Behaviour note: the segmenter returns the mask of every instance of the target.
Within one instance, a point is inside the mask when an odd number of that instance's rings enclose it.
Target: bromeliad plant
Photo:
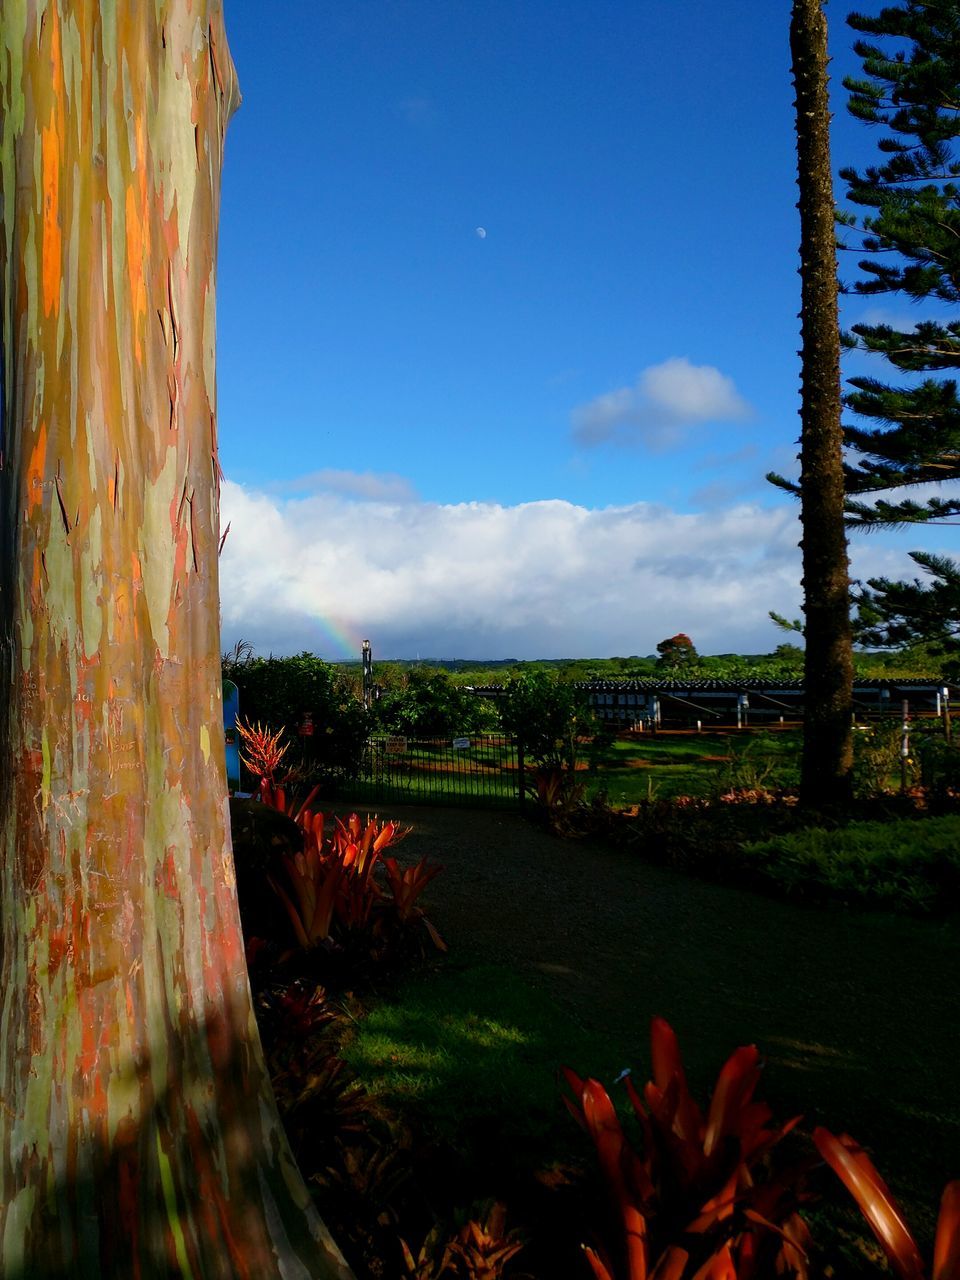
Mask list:
[[[391,821],[381,824],[375,816],[364,824],[355,812],[347,820],[326,818],[323,813],[309,808],[314,792],[298,805],[290,807],[282,788],[263,787],[261,793],[264,802],[289,813],[300,829],[304,840],[302,851],[281,856],[286,878],[267,877],[285,908],[300,948],[306,951],[332,941],[355,941],[363,937],[378,951],[394,940],[394,935],[408,933],[411,925],[421,921],[434,944],[443,950],[446,946],[417,903],[422,890],[441,869],[422,860],[417,866],[401,870],[395,859],[382,859],[384,852],[401,841],[411,830]],[[385,891],[376,873],[382,868],[386,883]]]
[[[598,1248],[584,1247],[595,1280],[744,1280],[774,1273],[807,1278],[809,1233],[796,1208],[802,1197],[800,1170],[774,1169],[769,1153],[796,1124],[799,1117],[781,1126],[772,1125],[770,1107],[753,1099],[762,1066],[754,1046],[738,1048],[722,1068],[705,1115],[690,1094],[675,1034],[665,1021],[655,1017],[651,1026],[653,1077],[640,1094],[626,1076],[626,1090],[641,1133],[639,1149],[630,1144],[608,1094],[596,1080],[584,1080],[567,1067],[563,1071],[572,1095],[563,1098],[571,1113],[591,1137],[620,1222],[618,1239]]]
[[[321,787],[315,785],[303,799],[292,789],[300,779],[296,769],[287,769],[281,774],[289,744],[282,742],[283,728],[273,733],[259,724],[237,723],[244,746],[243,763],[258,780],[257,797],[266,805],[290,818],[300,830],[303,849],[280,855],[285,876],[268,874],[268,880],[284,906],[300,949],[307,951],[321,945],[365,938],[377,952],[411,931],[411,926],[421,923],[435,946],[445,951],[445,944],[417,902],[426,885],[442,869],[423,860],[415,867],[400,868],[395,859],[383,859],[384,852],[401,841],[410,831],[395,822],[380,823],[375,816],[363,824],[357,814],[331,820],[312,806]]]
[[[405,1239],[400,1241],[406,1280],[502,1280],[504,1270],[523,1247],[516,1231],[507,1229],[505,1205],[494,1203],[482,1210],[480,1215],[469,1220],[453,1235],[445,1239],[439,1225],[433,1228],[415,1256]]]

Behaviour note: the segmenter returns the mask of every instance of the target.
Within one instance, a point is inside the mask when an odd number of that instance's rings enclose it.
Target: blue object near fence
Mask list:
[[[229,792],[236,792],[240,785],[240,766],[238,736],[236,725],[239,711],[239,690],[235,683],[228,680],[223,680],[223,709],[225,740],[226,770]]]

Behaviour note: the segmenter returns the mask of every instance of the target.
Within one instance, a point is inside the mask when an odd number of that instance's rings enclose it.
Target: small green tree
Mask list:
[[[522,745],[527,756],[540,765],[550,768],[572,769],[576,766],[579,738],[594,736],[597,726],[585,694],[574,686],[545,671],[529,671],[514,677],[508,682],[500,707],[501,722],[505,731],[515,736]]]
[[[480,732],[489,718],[485,702],[454,683],[449,674],[442,669],[416,668],[407,673],[405,681],[395,688],[385,691],[375,706],[376,719],[382,727],[394,732],[425,737],[447,737]]]

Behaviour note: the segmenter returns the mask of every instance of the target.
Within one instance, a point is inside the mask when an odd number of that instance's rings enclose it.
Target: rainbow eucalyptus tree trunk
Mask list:
[[[218,479],[214,386],[215,254],[223,137],[238,96],[218,0],[156,0],[111,5],[95,0],[0,0],[0,330],[3,382],[0,451],[0,897],[3,949],[0,1019],[0,1274],[4,1277],[308,1277],[346,1275],[310,1204],[278,1123],[256,1031],[245,969],[228,832],[220,692],[217,559]]]

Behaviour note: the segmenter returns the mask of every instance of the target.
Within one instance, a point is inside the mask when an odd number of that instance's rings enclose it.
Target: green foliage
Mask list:
[[[845,469],[850,524],[866,527],[885,527],[946,520],[960,512],[960,498],[888,499],[881,491],[960,479],[960,400],[955,379],[942,376],[960,367],[960,322],[943,307],[956,309],[960,297],[960,168],[957,141],[960,137],[960,59],[957,55],[960,5],[957,0],[941,0],[936,5],[904,0],[873,15],[851,14],[847,22],[865,37],[854,44],[865,74],[845,80],[852,115],[882,130],[878,143],[882,162],[865,170],[841,169],[849,200],[865,212],[840,218],[860,240],[850,247],[864,254],[853,290],[860,295],[898,294],[917,302],[933,302],[934,313],[907,330],[890,324],[854,324],[846,345],[879,356],[907,378],[897,385],[867,376],[851,378],[847,404],[866,425],[846,425],[845,443],[854,460]],[[874,578],[855,594],[860,639],[878,645],[929,644],[940,654],[960,653],[960,569],[950,561],[917,552],[912,559],[933,578],[929,584]]]
[[[929,575],[929,580],[895,581],[885,578],[874,578],[853,594],[858,610],[858,632],[863,643],[902,647],[924,645],[929,660],[938,661],[940,671],[950,679],[960,675],[960,565],[949,558],[916,552],[910,558]]]
[[[861,795],[871,796],[895,790],[901,783],[901,751],[903,735],[902,720],[895,717],[886,717],[858,727],[854,740],[854,772],[856,792]],[[916,775],[913,758],[907,758],[907,781],[912,784]]]
[[[925,912],[955,908],[960,887],[960,817],[951,815],[884,822],[855,822],[839,829],[810,828],[744,846],[745,864],[786,892],[897,910]]]
[[[852,287],[860,295],[901,294],[915,301],[933,300],[936,314],[904,332],[888,324],[856,324],[847,339],[848,345],[879,355],[902,374],[937,373],[960,368],[960,322],[942,318],[943,306],[960,303],[960,172],[956,144],[960,134],[960,60],[957,56],[960,2],[943,0],[936,5],[904,0],[873,16],[851,13],[847,22],[865,37],[854,44],[865,74],[845,80],[851,114],[882,131],[878,144],[882,162],[865,170],[841,169],[849,201],[866,212],[841,219],[859,238],[861,277]],[[846,443],[859,459],[845,470],[848,493],[866,494],[910,484],[960,479],[960,404],[954,379],[908,377],[907,382],[892,386],[872,377],[852,378],[848,406],[872,426],[846,428]],[[850,501],[852,523],[880,526],[940,519],[960,513],[960,500],[935,498],[927,502]]]
[[[517,737],[529,759],[546,768],[575,769],[578,755],[578,738],[591,737],[596,733],[597,725],[584,693],[553,674],[535,670],[515,676],[507,685],[499,708],[504,731]]]
[[[470,694],[456,684],[447,672],[438,669],[415,668],[392,688],[386,689],[375,704],[375,714],[378,724],[386,731],[420,737],[450,737],[477,733],[490,722],[491,714],[485,701]]]
[[[223,677],[234,681],[239,689],[241,715],[249,722],[262,722],[274,731],[284,728],[298,740],[305,774],[328,782],[339,778],[355,776],[358,771],[363,748],[371,728],[370,718],[352,692],[342,672],[307,652],[284,658],[260,658],[239,648],[223,658]],[[308,716],[312,734],[298,735]]]

